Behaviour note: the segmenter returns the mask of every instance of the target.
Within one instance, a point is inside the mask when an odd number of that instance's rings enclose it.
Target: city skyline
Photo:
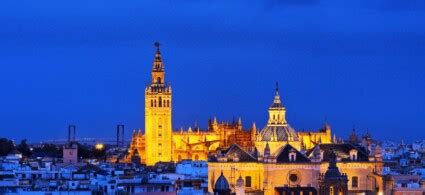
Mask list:
[[[354,125],[360,134],[368,131],[377,139],[407,140],[411,141],[425,137],[421,121],[425,117],[424,89],[425,77],[423,37],[425,33],[423,21],[414,19],[425,16],[423,4],[386,4],[382,1],[372,5],[359,5],[355,3],[342,14],[340,10],[343,5],[334,1],[323,1],[320,6],[313,1],[268,4],[259,2],[234,3],[216,2],[211,6],[201,3],[177,5],[169,2],[149,2],[121,5],[121,10],[111,13],[95,9],[82,7],[80,11],[73,10],[74,6],[58,3],[46,7],[31,1],[19,6],[12,3],[1,7],[0,63],[3,67],[0,87],[3,91],[0,101],[2,122],[0,128],[2,136],[18,140],[26,138],[32,141],[65,138],[68,124],[76,124],[78,137],[99,137],[98,131],[106,132],[101,137],[114,137],[116,124],[125,124],[125,135],[128,140],[132,129],[144,128],[143,101],[143,91],[149,80],[152,58],[152,43],[159,40],[162,44],[163,56],[167,71],[167,80],[173,83],[174,100],[173,129],[193,127],[195,123],[205,128],[210,117],[231,121],[233,117],[242,117],[243,123],[247,128],[254,122],[263,127],[267,120],[267,110],[273,95],[275,82],[279,82],[282,99],[288,111],[287,116],[289,122],[298,130],[317,130],[327,120],[338,137],[347,138]],[[236,13],[233,7],[244,7],[249,13]],[[112,9],[115,4],[103,4],[106,10]],[[376,17],[366,10],[373,10],[381,14]],[[151,11],[149,7],[161,8],[162,12]]]
[[[0,3],[0,194],[130,194],[211,195],[350,195],[354,194],[401,195],[425,195],[425,133],[423,125],[425,114],[425,19],[425,0],[366,0],[350,1],[328,0],[243,0],[190,1],[168,0],[118,1],[91,0],[57,1],[21,1],[5,0]]]

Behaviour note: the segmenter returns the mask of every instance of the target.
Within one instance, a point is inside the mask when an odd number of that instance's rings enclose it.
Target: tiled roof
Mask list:
[[[329,157],[333,151],[334,151],[338,158],[341,158],[341,161],[351,161],[350,158],[350,150],[354,149],[358,151],[357,156],[357,161],[368,161],[368,154],[365,149],[365,148],[351,144],[347,143],[343,143],[345,144],[322,144],[316,145],[324,152],[323,155],[323,161],[329,161]],[[307,156],[309,156],[313,152],[314,148],[307,152]]]
[[[276,161],[279,163],[295,163],[310,162],[310,159],[302,153],[297,150],[289,144],[287,144],[277,153],[276,157]],[[289,153],[291,152],[295,152],[296,154],[296,156],[295,161],[290,161],[289,157]]]
[[[240,162],[256,162],[257,160],[255,157],[243,149],[237,144],[233,144],[228,148],[226,150],[222,151],[222,155],[223,153],[225,157],[231,158],[236,156],[237,157],[238,157]]]

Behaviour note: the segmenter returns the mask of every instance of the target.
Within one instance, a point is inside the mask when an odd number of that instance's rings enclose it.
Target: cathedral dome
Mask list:
[[[282,126],[267,125],[266,127],[262,129],[260,133],[261,137],[261,141],[299,141],[298,135],[292,127],[288,125]]]
[[[269,111],[269,119],[266,126],[261,130],[260,135],[260,141],[299,141],[298,135],[292,127],[287,123],[285,115],[286,115],[286,110],[281,101],[278,89],[278,85],[276,84],[275,96],[272,104],[269,108],[268,113]]]
[[[219,191],[225,191],[230,189],[229,184],[227,180],[224,176],[222,172],[220,176],[217,180],[215,184],[215,186],[214,190]]]

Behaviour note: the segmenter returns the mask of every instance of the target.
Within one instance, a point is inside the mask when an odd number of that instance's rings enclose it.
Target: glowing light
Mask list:
[[[102,150],[104,147],[105,146],[101,143],[99,143],[95,145],[95,148],[98,150]]]

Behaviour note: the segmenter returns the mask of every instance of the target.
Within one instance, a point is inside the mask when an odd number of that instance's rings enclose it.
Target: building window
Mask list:
[[[161,156],[162,154],[163,153],[158,153],[158,156]]]
[[[162,134],[160,133],[159,132],[158,137],[162,137]]]
[[[334,187],[332,186],[330,186],[329,193],[330,191],[330,195],[333,195],[334,193]]]
[[[353,176],[352,179],[352,186],[353,188],[357,188],[358,186],[358,177],[357,176]]]
[[[251,176],[246,176],[245,179],[245,187],[251,187]]]
[[[167,100],[167,107],[170,107],[170,102],[171,101]]]
[[[162,98],[160,96],[158,102],[158,107],[162,107]]]
[[[154,107],[158,106],[157,105],[156,100],[154,100]]]
[[[289,161],[291,162],[295,162],[296,160],[296,153],[295,152],[291,152],[290,154],[289,152]]]
[[[352,161],[356,161],[357,159],[357,154],[358,154],[357,150],[353,149],[351,150],[350,150],[349,154],[350,152],[350,158]]]
[[[151,100],[151,107],[153,107],[153,100]]]
[[[162,147],[162,143],[158,143],[158,146],[161,147]]]

